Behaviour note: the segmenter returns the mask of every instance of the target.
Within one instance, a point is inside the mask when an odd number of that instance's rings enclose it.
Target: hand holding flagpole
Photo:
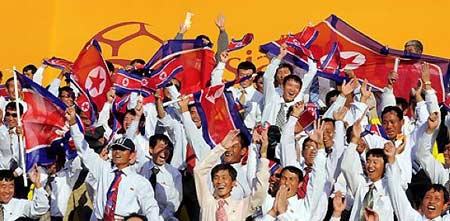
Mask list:
[[[18,134],[18,139],[19,153],[21,157],[21,166],[24,171],[23,173],[24,185],[28,187],[28,184],[26,174],[25,151],[23,143],[23,136],[20,134]],[[19,103],[19,99],[18,84],[16,72],[17,71],[15,65],[13,68],[14,85],[15,93],[15,99],[16,109],[17,115],[18,127],[22,127],[22,123],[21,119]]]
[[[397,56],[395,59],[394,68],[394,70],[397,74],[399,65],[400,60]]]

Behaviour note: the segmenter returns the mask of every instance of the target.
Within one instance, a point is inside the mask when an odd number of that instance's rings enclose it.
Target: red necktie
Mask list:
[[[225,221],[229,220],[227,218],[227,216],[224,206],[226,202],[224,201],[226,200],[220,199],[218,201],[219,206],[216,211],[216,221]]]
[[[196,164],[196,156],[194,151],[191,145],[189,144],[187,144],[186,149],[186,154],[187,172],[191,174],[191,175],[193,174],[193,170]]]
[[[121,181],[121,177],[122,171],[118,170],[116,171],[115,172],[115,177],[107,193],[107,200],[104,213],[104,221],[114,221],[115,210],[117,198],[118,188]]]
[[[312,170],[312,168],[310,167],[306,167],[305,169],[305,173],[303,182],[302,186],[298,189],[297,194],[299,199],[301,199],[305,198],[307,190],[308,183],[309,179],[309,175]]]

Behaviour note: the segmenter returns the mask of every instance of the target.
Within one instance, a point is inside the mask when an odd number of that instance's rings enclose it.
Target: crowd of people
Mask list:
[[[287,52],[286,45],[281,45],[279,54],[273,57],[264,73],[256,73],[256,65],[246,60],[237,66],[236,77],[254,76],[227,89],[243,108],[239,112],[242,121],[251,134],[251,141],[238,129],[229,131],[219,144],[212,149],[203,138],[202,118],[188,96],[180,95],[179,90],[183,83],[174,78],[164,89],[154,94],[155,101],[146,103],[138,93],[132,93],[126,110],[120,119],[122,128],[110,142],[113,99],[117,96],[113,87],[107,94],[108,99],[99,113],[95,124],[91,125],[75,103],[77,92],[69,85],[64,85],[63,73],[46,88],[68,106],[65,115],[67,126],[77,153],[75,158],[67,160],[64,154],[55,154],[54,161],[35,166],[27,173],[31,185],[25,186],[22,177],[26,170],[21,167],[18,142],[24,133],[16,118],[27,111],[27,103],[23,101],[21,85],[16,98],[13,78],[6,80],[7,96],[0,97],[1,122],[0,133],[0,221],[21,220],[201,220],[209,221],[268,220],[360,220],[373,221],[450,220],[450,215],[446,214],[449,195],[450,146],[446,132],[450,124],[450,117],[445,109],[441,110],[431,81],[428,64],[421,63],[422,71],[417,87],[412,91],[410,101],[395,97],[394,89],[398,76],[394,70],[387,76],[385,89],[377,94],[371,91],[368,80],[360,81],[351,70],[344,70],[349,80],[339,84],[329,81],[329,86],[319,88],[327,94],[321,98],[320,115],[310,128],[304,128],[299,119],[305,113],[312,81],[316,80],[317,65],[313,59],[308,60],[309,70],[301,75],[295,74],[291,65],[282,61]],[[220,31],[216,56],[217,64],[211,75],[211,85],[222,84],[224,71],[228,58],[226,47],[228,43],[224,17],[219,17],[215,22]],[[22,73],[42,85],[44,66],[39,68],[29,64]],[[405,43],[405,50],[420,55],[424,48],[418,40]],[[432,152],[436,143],[443,143],[444,162],[439,161]],[[368,129],[372,125],[383,127],[387,138]],[[134,59],[126,69],[145,64],[141,59]],[[187,28],[182,25],[176,39],[182,39]],[[84,133],[77,124],[77,115],[82,119]],[[202,34],[205,45],[211,45],[210,39]],[[111,73],[115,73],[114,66],[109,65]],[[178,100],[166,106],[164,102]],[[439,133],[443,141],[436,142]]]

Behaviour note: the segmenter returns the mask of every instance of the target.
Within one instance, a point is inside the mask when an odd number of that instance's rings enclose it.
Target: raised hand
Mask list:
[[[297,118],[301,115],[301,112],[302,114],[305,108],[304,102],[302,101],[300,101],[296,103],[293,106],[292,113],[291,111],[291,116],[293,116]]]
[[[323,121],[321,124],[320,118],[319,120],[314,122],[314,128],[313,133],[307,132],[308,135],[311,140],[318,144],[318,148],[320,149],[324,148],[323,135],[324,125]]]
[[[224,51],[220,53],[220,62],[225,63],[227,62],[229,57],[228,58],[228,54],[229,56],[228,51]]]
[[[436,112],[433,113],[432,112],[428,118],[427,123],[428,123],[428,127],[426,131],[429,134],[431,134],[438,128],[439,124],[439,114]]]
[[[335,196],[333,199],[333,216],[336,217],[340,217],[343,211],[345,210],[347,201],[345,197],[343,197],[342,192],[338,191],[339,192],[336,192]]]
[[[235,130],[230,130],[226,136],[223,139],[220,144],[227,150],[234,145],[239,142],[237,139],[234,139],[239,135],[240,131],[241,130],[237,129]]]
[[[395,162],[396,150],[394,143],[393,143],[390,141],[384,144],[384,152],[388,159],[388,163],[392,165]]]
[[[422,66],[422,71],[421,69],[422,73],[421,78],[424,83],[430,82],[430,87],[431,85],[430,78],[430,74],[429,63],[425,62],[424,62]]]
[[[370,86],[368,86],[368,81],[366,78],[361,86],[361,101],[362,103],[366,103],[367,100],[371,97],[373,93],[372,94]]]
[[[356,89],[358,85],[357,84],[357,80],[353,79],[351,79],[347,84],[345,80],[344,80],[341,87],[341,92],[343,96],[346,96],[350,94]]]
[[[287,210],[288,202],[287,197],[288,187],[285,185],[281,185],[278,191],[280,193],[279,195],[277,194],[278,199],[277,206],[277,210],[279,214],[282,214],[286,212]]]
[[[352,127],[352,136],[351,143],[358,144],[361,137],[361,135],[363,128],[361,124],[362,119],[365,115],[365,112],[362,116],[362,117],[355,121]]]
[[[113,87],[111,87],[109,91],[107,93],[107,101],[108,103],[112,103],[112,102],[114,99],[116,95],[115,94],[115,88]]]
[[[394,71],[391,71],[389,75],[388,76],[388,87],[392,88],[393,84],[394,85],[398,78],[398,73]]]
[[[278,56],[276,57],[281,60],[286,56],[287,52],[287,46],[284,42],[280,47],[280,52]]]
[[[38,165],[34,165],[30,172],[29,173],[29,178],[35,186],[36,188],[40,188],[41,187],[40,176],[40,172],[37,166]]]
[[[183,34],[188,30],[188,27],[183,23],[182,23],[179,28],[179,29],[178,33]]]
[[[220,15],[219,14],[215,20],[215,23],[217,27],[218,27],[220,31],[224,31],[225,29],[225,16],[221,14]]]
[[[66,109],[65,116],[66,119],[69,123],[69,125],[73,125],[76,124],[76,119],[75,121],[76,116],[76,112],[74,107],[72,106],[73,107],[69,107]]]
[[[178,102],[178,103],[180,107],[180,109],[182,113],[187,112],[189,111],[188,107],[189,101],[189,96],[185,96],[181,98]]]
[[[333,118],[337,121],[343,121],[348,110],[348,108],[344,106],[342,106],[342,107],[338,109],[338,110],[333,113]]]
[[[415,90],[415,94],[416,102],[424,101],[423,100],[423,99],[422,95],[421,95],[423,91],[423,87],[424,83],[422,79],[419,79],[417,85],[416,89]]]

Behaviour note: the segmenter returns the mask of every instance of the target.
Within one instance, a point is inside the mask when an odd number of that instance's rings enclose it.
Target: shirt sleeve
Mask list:
[[[308,214],[314,214],[316,208],[318,204],[323,192],[327,174],[326,173],[326,154],[324,149],[319,149],[313,165],[312,171],[310,174],[310,178],[308,183],[306,196],[305,199],[305,207]]]
[[[48,195],[46,191],[45,191],[43,187],[34,190],[33,198],[32,201],[22,201],[26,204],[24,208],[25,208],[23,212],[26,217],[33,218],[37,218],[42,215],[46,213],[49,209],[50,208],[49,204]]]
[[[260,161],[256,175],[255,191],[252,193],[250,203],[250,208],[249,214],[262,204],[267,194],[269,183],[269,175],[270,177],[269,168],[269,160],[265,158],[261,158]]]
[[[59,91],[60,90],[58,90],[61,83],[61,80],[59,78],[55,78],[50,84],[48,90],[50,93],[57,97],[58,97]]]
[[[399,176],[400,178],[399,171],[399,166],[396,161],[393,165],[389,164],[386,165],[386,171],[385,175],[388,181],[388,192],[393,208],[398,220],[421,220],[421,215],[417,211],[413,209],[409,201],[408,200],[405,192],[399,184],[400,183]]]
[[[444,185],[449,179],[449,174],[445,170],[442,164],[439,162],[432,156],[431,152],[432,142],[433,144],[432,134],[423,133],[422,137],[419,137],[418,144],[418,148],[416,154],[416,158],[426,173],[434,184],[440,184]]]
[[[211,74],[211,86],[213,86],[217,85],[222,84],[223,73],[225,68],[225,63],[221,62],[218,62],[218,63],[214,69],[213,70]]]
[[[382,111],[385,107],[392,106],[396,106],[396,102],[395,97],[393,90],[394,89],[389,88],[385,87],[387,88],[384,88],[381,99],[381,109]]]
[[[222,29],[219,33],[217,47],[217,51],[215,55],[216,62],[220,60],[220,55],[223,51],[227,50],[229,41],[227,32],[224,29],[222,32]]]
[[[364,180],[364,177],[362,168],[360,165],[360,159],[357,151],[356,150],[357,145],[353,143],[350,143],[350,144],[345,151],[343,156],[341,168],[344,176],[346,180],[348,186],[352,194],[352,196],[355,196],[357,192],[359,184]]]
[[[198,130],[194,122],[193,122],[189,112],[185,112],[183,113],[182,114],[182,119],[185,129],[187,140],[191,142],[190,143],[193,149],[195,154],[198,161],[202,161],[205,156],[211,148],[210,147],[203,138],[202,131]]]
[[[145,179],[140,179],[146,184],[137,190],[140,192],[137,194],[138,198],[139,205],[141,206],[141,210],[144,215],[149,219],[147,220],[163,221],[164,219],[160,216],[159,211],[159,207],[154,197],[154,193],[152,189],[149,181]]]
[[[295,127],[295,125],[299,119],[293,116],[290,116],[287,122],[284,126],[282,132],[280,140],[281,148],[281,157],[280,162],[282,167],[290,166],[294,166],[298,168],[300,168],[300,164],[297,160],[296,145],[294,133]]]
[[[200,207],[202,207],[202,204],[206,201],[208,197],[212,197],[212,194],[209,189],[208,178],[210,172],[212,168],[216,165],[217,161],[220,157],[226,150],[219,144],[210,151],[206,156],[194,169],[194,175],[198,200]]]
[[[41,65],[33,75],[33,81],[37,84],[42,85],[43,75],[45,70],[45,66],[43,65]]]

